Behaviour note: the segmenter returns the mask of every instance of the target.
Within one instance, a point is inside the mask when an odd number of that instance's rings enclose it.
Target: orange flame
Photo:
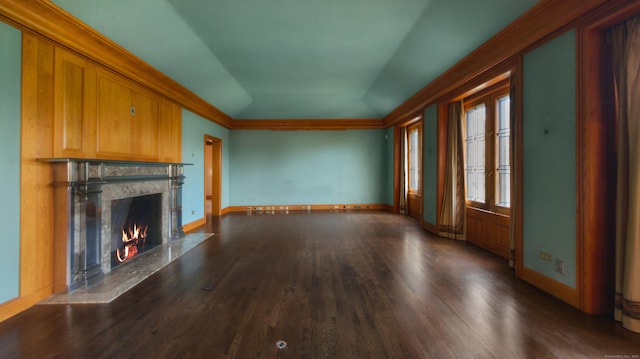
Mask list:
[[[116,250],[116,257],[119,263],[122,263],[138,254],[138,244],[140,243],[144,244],[147,234],[148,226],[141,227],[135,224],[126,231],[122,228],[122,241],[124,244],[122,251],[118,248]]]

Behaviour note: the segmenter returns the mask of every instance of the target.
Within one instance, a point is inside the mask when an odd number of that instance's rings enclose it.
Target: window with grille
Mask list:
[[[502,82],[464,100],[465,126],[466,133],[465,140],[465,174],[467,202],[469,206],[508,214],[510,203],[510,184],[511,180],[510,149],[510,99],[508,82]]]
[[[421,122],[418,124],[407,127],[408,163],[408,183],[409,193],[414,194],[421,194],[420,175],[421,175],[422,143]]]

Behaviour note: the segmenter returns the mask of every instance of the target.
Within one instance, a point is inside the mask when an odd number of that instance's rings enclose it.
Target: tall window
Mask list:
[[[421,123],[407,127],[408,167],[408,186],[410,194],[420,194],[421,190],[420,177],[421,173],[422,151],[422,142]]]
[[[465,166],[467,201],[469,206],[507,214],[510,206],[510,178],[511,174],[510,161],[510,100],[508,82],[502,82],[497,85],[472,96],[465,100],[465,112],[466,130],[465,147],[466,153]]]

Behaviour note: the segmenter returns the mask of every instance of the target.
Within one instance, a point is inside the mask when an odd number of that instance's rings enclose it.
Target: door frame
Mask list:
[[[204,165],[204,182],[205,184],[203,201],[206,215],[206,205],[208,200],[211,200],[211,216],[220,216],[222,213],[221,201],[222,173],[222,140],[218,138],[204,134],[204,154],[205,158]],[[212,193],[211,194],[211,199],[207,199],[206,183],[210,181]],[[209,154],[208,147],[211,146],[211,161],[209,162],[206,159]],[[208,168],[210,163],[211,168]]]

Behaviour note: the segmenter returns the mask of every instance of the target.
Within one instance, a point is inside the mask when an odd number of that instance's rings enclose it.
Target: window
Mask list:
[[[464,104],[466,136],[465,141],[465,174],[467,201],[469,206],[507,214],[510,206],[510,178],[511,174],[510,159],[510,100],[508,82],[502,82],[497,85],[465,99]]]
[[[408,186],[410,194],[420,194],[421,190],[420,177],[421,173],[422,151],[422,135],[421,131],[422,127],[422,122],[412,125],[407,128],[408,167]]]

